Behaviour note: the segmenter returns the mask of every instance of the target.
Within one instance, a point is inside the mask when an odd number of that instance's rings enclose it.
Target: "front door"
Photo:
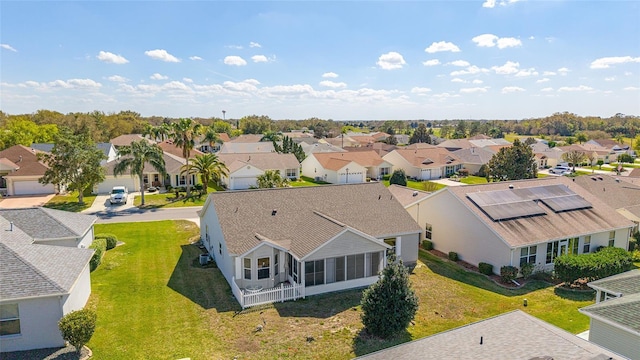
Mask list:
[[[558,256],[562,255],[567,254],[568,246],[568,241],[566,240],[564,240],[559,242],[558,255]]]

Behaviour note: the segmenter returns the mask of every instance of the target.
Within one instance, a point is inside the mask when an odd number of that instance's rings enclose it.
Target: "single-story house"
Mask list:
[[[603,347],[588,341],[526,313],[520,310],[509,312],[420,339],[398,345],[356,358],[366,360],[400,359],[405,360],[428,360],[453,359],[462,360],[495,359],[550,360],[554,359],[573,360],[605,360],[622,359],[619,355]]]
[[[601,247],[612,246],[627,249],[633,223],[567,177],[550,177],[542,179],[512,181],[444,188],[432,194],[422,201],[418,223],[427,230],[426,239],[431,240],[435,249],[446,253],[455,251],[462,260],[477,266],[481,262],[492,264],[496,273],[504,265],[520,267],[525,263],[533,263],[539,269],[552,270],[554,258],[565,253],[579,254],[592,252]]]
[[[393,184],[388,187],[388,189],[394,197],[405,209],[418,224],[422,227],[423,220],[420,215],[421,210],[426,206],[424,200],[433,193]],[[425,240],[427,235],[430,234],[431,230],[428,223],[423,223],[425,224],[420,236],[420,241]]]
[[[381,157],[373,150],[367,151],[351,151],[343,153],[313,153],[302,161],[302,174],[309,177],[316,178],[320,177],[325,181],[338,184],[365,182],[367,178],[372,179],[380,179],[384,176],[390,174],[392,169],[392,165]]]
[[[587,285],[596,291],[596,303],[591,305],[578,310],[590,318],[589,341],[599,345],[634,360],[640,360],[640,268],[591,282]]]
[[[0,193],[11,196],[26,195],[36,195],[53,194],[58,192],[58,188],[52,184],[41,184],[38,180],[44,175],[48,168],[43,162],[38,159],[38,154],[43,152],[21,145],[15,145],[0,152]]]
[[[261,141],[261,139],[265,136],[262,134],[242,134],[230,140],[230,142],[239,143],[256,143]]]
[[[413,149],[398,149],[391,152],[383,157],[384,160],[393,165],[393,169],[403,169],[408,177],[423,180],[438,179],[452,175],[463,167],[462,161],[452,153],[444,148],[432,147]]]
[[[377,280],[379,271],[386,265],[386,253],[393,251],[408,265],[416,263],[418,256],[418,242],[421,229],[381,182],[371,183],[253,190],[232,192],[218,192],[210,194],[199,214],[202,242],[233,290],[234,295],[243,307],[341,290],[368,286]]]
[[[538,169],[542,169],[556,166],[562,162],[564,162],[562,159],[563,150],[557,147],[550,148],[545,142],[539,141],[530,145],[530,146],[536,158],[538,165]]]
[[[232,141],[224,143],[220,148],[219,154],[243,154],[266,153],[274,153],[275,149],[272,142],[268,141],[262,142],[236,142]]]
[[[129,146],[133,143],[144,139],[151,144],[157,143],[156,142],[140,134],[124,134],[109,140],[112,145],[117,148],[123,146]]]
[[[303,141],[299,143],[305,153],[306,158],[311,155],[309,154],[316,153],[323,153],[327,152],[336,153],[342,153],[348,151],[336,146],[325,142],[321,142],[309,143]]]
[[[42,214],[52,215],[51,218],[60,220],[62,225],[51,224],[49,215],[40,217],[27,215],[30,221],[20,221],[21,217],[11,218],[6,211],[0,212],[0,277],[0,349],[3,353],[43,348],[62,347],[65,343],[58,328],[58,321],[69,312],[83,308],[91,293],[89,262],[93,254],[93,250],[79,248],[60,241],[58,232],[67,225],[73,233],[82,233],[82,230],[74,231],[75,227],[85,228],[80,223],[91,224],[88,228],[93,228],[94,216],[77,214],[71,219],[66,212],[44,209]],[[52,238],[46,237],[51,230],[55,233]],[[38,211],[32,209],[21,210]],[[85,233],[92,232],[85,229]]]
[[[633,150],[629,144],[619,144],[616,140],[610,139],[593,139],[586,142],[585,144],[594,145],[602,147],[610,150],[618,155],[623,154],[627,154],[635,157],[635,150]]]
[[[226,165],[228,169],[228,175],[221,178],[222,182],[230,190],[242,190],[257,186],[257,178],[262,175],[268,170],[275,170],[279,171],[281,177],[285,177],[291,179],[296,179],[300,177],[300,164],[295,156],[290,153],[282,154],[273,152],[259,153],[222,153],[222,150],[218,155],[220,161]]]
[[[210,153],[219,151],[221,146],[226,142],[232,141],[227,133],[218,133],[218,142],[211,144],[204,140],[204,136],[200,136],[196,143],[196,149],[204,153]]]
[[[111,161],[117,158],[117,151],[114,145],[110,143],[96,143],[96,148],[100,149],[104,154],[106,158],[102,160],[100,164],[103,165],[110,161]],[[51,152],[55,144],[51,143],[32,143],[30,147],[36,150],[49,153]]]
[[[389,144],[382,142],[371,143],[360,147],[346,147],[343,149],[350,152],[355,151],[369,151],[373,150],[381,156],[381,157],[398,148],[397,146]]]
[[[480,168],[488,163],[495,154],[496,153],[488,148],[476,147],[470,147],[472,148],[461,149],[451,152],[463,163],[463,168],[468,170],[470,174],[476,175],[480,172]]]
[[[617,161],[617,154],[611,150],[600,146],[592,144],[585,143],[583,144],[574,144],[566,146],[557,147],[565,153],[573,151],[577,151],[583,153],[587,157],[587,161],[584,163],[589,163],[589,156],[592,160],[591,165],[596,165],[599,160],[602,160],[604,164],[609,164],[609,163]]]

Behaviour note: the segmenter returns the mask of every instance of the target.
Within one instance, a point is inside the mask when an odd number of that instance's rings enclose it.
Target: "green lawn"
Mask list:
[[[321,185],[330,184],[329,183],[322,181],[317,181],[312,178],[304,176],[300,176],[302,177],[296,181],[292,181],[291,180],[290,185],[294,187],[307,186],[317,186]]]
[[[197,196],[197,191],[191,190],[192,197],[186,198],[184,192],[181,192],[181,197],[177,198],[175,192],[157,193],[145,193],[145,208],[167,208],[180,207],[201,206],[205,203],[207,196],[205,195]],[[210,183],[208,187],[208,192],[224,191],[224,189],[212,183]],[[141,196],[136,196],[134,200],[134,205],[140,207],[142,200]]]
[[[94,194],[86,195],[83,198],[84,204],[80,204],[78,201],[78,192],[74,191],[65,195],[58,195],[54,196],[51,200],[44,205],[44,207],[61,210],[73,212],[80,212],[90,207],[93,203],[96,197]]]
[[[468,176],[460,179],[460,182],[466,184],[483,184],[487,183],[487,179],[484,177],[472,176]]]
[[[407,187],[412,188],[417,190],[428,191],[436,191],[446,187],[446,185],[429,181],[421,181],[407,180]],[[383,179],[383,183],[386,187],[390,186],[389,180],[388,179],[384,180]]]
[[[125,244],[107,252],[100,267],[92,274],[92,295],[88,306],[96,308],[98,315],[96,332],[88,345],[97,359],[175,359],[189,357],[193,359],[294,359],[347,359],[410,340],[426,336],[515,309],[520,309],[573,333],[587,330],[589,320],[576,309],[593,303],[592,293],[574,293],[557,290],[543,282],[532,282],[519,290],[508,290],[498,286],[482,275],[466,271],[450,262],[421,251],[419,261],[411,276],[412,284],[420,299],[420,307],[413,324],[406,333],[385,341],[358,335],[361,328],[359,303],[361,291],[356,290],[310,297],[304,300],[274,304],[257,309],[241,311],[219,269],[198,267],[197,260],[200,250],[188,242],[199,234],[195,225],[186,221],[164,221],[160,222],[121,224],[96,224],[96,233],[115,233]],[[522,305],[524,298],[528,299],[528,308]],[[263,325],[263,331],[256,332],[257,325]],[[306,337],[313,337],[314,341],[308,342]]]

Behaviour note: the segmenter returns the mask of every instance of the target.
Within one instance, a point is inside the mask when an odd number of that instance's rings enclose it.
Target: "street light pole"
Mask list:
[[[226,120],[225,113],[226,115],[226,110],[222,110],[223,117],[223,121]]]
[[[347,167],[346,169],[346,182],[348,185],[348,179],[349,171],[348,173],[349,169]]]

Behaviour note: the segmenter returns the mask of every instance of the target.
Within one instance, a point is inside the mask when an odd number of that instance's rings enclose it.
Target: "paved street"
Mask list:
[[[99,217],[97,223],[139,222],[148,221],[173,220],[183,219],[192,221],[199,225],[199,218],[196,212],[202,208],[200,207],[170,208],[146,209],[133,208],[123,209],[119,211],[100,211],[93,214]]]

